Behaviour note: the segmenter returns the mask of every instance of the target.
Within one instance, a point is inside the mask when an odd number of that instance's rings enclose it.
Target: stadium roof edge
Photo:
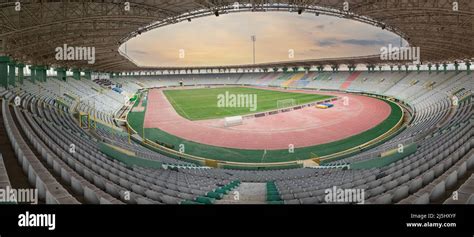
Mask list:
[[[456,61],[472,61],[474,54],[474,1],[466,0],[459,0],[455,9],[452,2],[431,0],[415,1],[409,4],[401,4],[397,1],[388,0],[372,1],[350,0],[345,1],[333,0],[308,1],[304,0],[285,0],[276,2],[265,0],[247,0],[239,1],[239,8],[235,10],[235,0],[207,1],[198,0],[166,1],[142,0],[130,0],[130,10],[124,9],[124,5],[113,0],[89,1],[35,1],[27,0],[21,2],[21,11],[17,10],[15,0],[0,4],[0,20],[5,27],[0,27],[0,54],[7,55],[20,62],[37,65],[44,65],[71,68],[84,68],[96,71],[121,71],[144,70],[118,51],[119,46],[128,39],[152,29],[193,18],[225,13],[248,11],[286,11],[297,12],[301,10],[308,13],[323,14],[356,20],[394,32],[408,41],[411,47],[420,47],[422,63],[448,63]],[[63,44],[94,47],[97,55],[94,65],[84,61],[76,61],[58,60],[55,56],[55,49]],[[284,64],[291,66],[293,62],[281,62],[258,66],[279,65]],[[349,11],[344,11],[343,2],[347,2]],[[243,67],[254,68],[254,65],[239,65]],[[330,63],[334,62],[342,59],[330,59]],[[23,11],[36,14],[21,14]],[[363,61],[352,61],[359,64]],[[321,60],[312,60],[316,63]]]
[[[234,65],[212,66],[194,66],[160,67],[139,67],[140,70],[148,71],[157,70],[194,70],[217,69],[261,69],[280,68],[305,67],[324,66],[355,65],[361,64],[368,65],[376,65],[380,64],[395,65],[402,64],[404,65],[410,63],[409,61],[403,60],[384,62],[380,60],[380,55],[370,55],[368,56],[352,57],[330,58],[303,60],[286,61],[263,63],[254,64]]]

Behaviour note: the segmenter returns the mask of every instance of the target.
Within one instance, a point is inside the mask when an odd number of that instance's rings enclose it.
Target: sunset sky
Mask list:
[[[243,13],[222,15],[195,19],[191,22],[183,22],[156,29],[143,34],[127,42],[126,49],[127,54],[142,66],[190,66],[252,64],[252,47],[251,36],[256,34],[256,63],[296,60],[354,56],[372,55],[380,53],[380,48],[392,44],[396,46],[400,45],[400,38],[393,33],[356,21],[327,16],[316,16],[312,14],[306,14],[298,15],[294,13],[270,12],[272,13]],[[294,58],[289,58],[289,50],[293,50]],[[181,48],[184,52],[184,58],[179,57]],[[125,50],[124,44],[121,50]]]

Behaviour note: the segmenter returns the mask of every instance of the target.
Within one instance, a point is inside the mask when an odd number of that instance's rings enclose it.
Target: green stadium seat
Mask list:
[[[208,192],[206,195],[206,196],[211,198],[218,199],[218,200],[223,198],[224,195],[221,193],[212,192]]]
[[[200,196],[196,198],[195,201],[202,204],[213,204],[215,201],[215,199],[213,198]]]

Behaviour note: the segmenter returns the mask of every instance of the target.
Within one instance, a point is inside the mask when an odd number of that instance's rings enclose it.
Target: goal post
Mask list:
[[[278,100],[277,103],[277,107],[278,109],[282,109],[296,106],[297,104],[295,99],[285,99],[283,100]]]

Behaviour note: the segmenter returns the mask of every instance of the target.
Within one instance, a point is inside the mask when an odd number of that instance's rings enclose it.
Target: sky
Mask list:
[[[279,12],[251,13],[222,14],[218,17],[212,16],[194,19],[190,22],[186,21],[152,30],[130,40],[120,48],[130,57],[141,66],[208,66],[249,64],[253,63],[253,50],[251,36],[256,35],[256,63],[312,59],[371,55],[380,53],[380,48],[391,44],[395,46],[400,46],[400,37],[386,30],[353,20],[336,18],[337,17],[308,14],[299,15],[295,13]]]

